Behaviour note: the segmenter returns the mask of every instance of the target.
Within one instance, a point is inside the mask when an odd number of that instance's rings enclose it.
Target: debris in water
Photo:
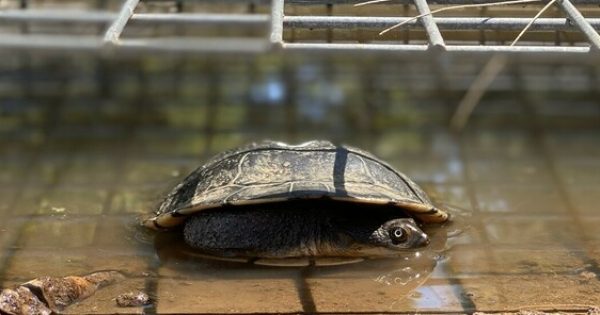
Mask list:
[[[24,314],[22,315],[32,314],[47,315],[52,314],[52,310],[32,293],[29,288],[20,286],[15,289],[5,289],[0,294],[0,313],[5,314],[17,315]]]
[[[67,208],[61,207],[51,207],[51,211],[57,213],[64,213],[66,209]]]
[[[116,302],[119,307],[133,307],[144,306],[150,304],[150,299],[148,295],[143,292],[130,292],[119,295],[116,299]]]
[[[588,282],[596,278],[596,274],[592,272],[588,271],[584,271],[580,273],[580,277],[581,277],[583,282]]]
[[[47,277],[41,277],[20,285],[13,289],[5,289],[0,294],[0,313],[14,315],[43,314],[50,314],[59,312],[75,302],[80,301],[94,294],[98,289],[124,279],[123,275],[116,271],[102,271],[83,276],[69,276],[61,278]]]

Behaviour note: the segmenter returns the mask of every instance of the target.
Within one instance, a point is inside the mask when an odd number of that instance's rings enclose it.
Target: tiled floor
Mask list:
[[[545,94],[537,95],[535,107],[508,92],[504,97],[513,98],[512,109],[501,110],[482,102],[464,134],[451,134],[435,114],[430,119],[414,99],[427,97],[414,91],[395,100],[390,89],[377,90],[374,97],[385,95],[392,104],[371,113],[365,126],[357,128],[352,106],[363,106],[362,100],[349,100],[345,107],[334,108],[340,115],[333,125],[300,117],[297,102],[285,110],[275,106],[272,118],[260,120],[257,113],[268,116],[270,107],[211,107],[202,91],[192,95],[199,103],[179,113],[181,107],[144,88],[144,83],[134,82],[141,92],[121,98],[117,92],[101,100],[109,105],[63,106],[55,100],[44,105],[45,93],[5,98],[21,100],[26,105],[14,107],[2,102],[0,155],[0,281],[4,287],[45,275],[59,276],[111,269],[125,272],[127,281],[99,291],[96,295],[66,310],[73,314],[151,313],[178,314],[182,313],[417,312],[451,313],[480,311],[491,312],[530,309],[585,312],[589,306],[600,305],[600,174],[600,122],[600,115],[580,117],[570,112],[565,100],[565,120],[556,119],[558,108],[544,111]],[[209,261],[173,254],[150,233],[137,226],[138,217],[149,212],[167,190],[210,155],[248,141],[265,138],[293,141],[328,137],[373,151],[419,182],[438,203],[449,206],[455,214],[455,225],[430,231],[436,240],[423,257],[386,261],[370,261],[345,267],[271,268]],[[154,298],[153,306],[143,309],[118,309],[113,299],[128,290],[144,290]],[[86,97],[99,97],[93,93],[66,97],[65,102],[85,104]],[[225,103],[229,92],[224,87],[219,100]],[[194,115],[205,122],[196,125],[197,120],[179,116]],[[157,75],[148,70],[149,82]],[[514,113],[531,116],[511,118]],[[239,83],[239,90],[252,88]],[[219,116],[219,125],[209,123]]]

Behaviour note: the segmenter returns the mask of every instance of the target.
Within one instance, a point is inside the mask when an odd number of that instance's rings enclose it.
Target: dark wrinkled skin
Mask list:
[[[229,257],[268,257],[275,258],[298,257],[356,257],[397,255],[403,251],[427,245],[427,237],[412,220],[407,218],[397,208],[341,202],[324,201],[300,201],[221,208],[202,212],[188,219],[184,228],[184,236],[187,243],[196,249],[215,255]],[[388,233],[393,227],[408,224],[412,226],[415,234],[408,238],[401,244],[392,244]]]

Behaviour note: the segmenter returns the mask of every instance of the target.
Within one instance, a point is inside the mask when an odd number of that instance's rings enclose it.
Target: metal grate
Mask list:
[[[600,11],[595,0],[558,0],[547,14],[534,21],[522,40],[515,46],[508,45],[532,20],[533,16],[542,8],[544,2],[453,10],[412,20],[414,16],[458,4],[489,4],[496,1],[440,0],[436,1],[406,0],[356,7],[358,0],[286,0],[174,1],[139,0],[115,1],[70,1],[52,6],[44,5],[53,1],[2,1],[0,48],[108,53],[119,52],[240,53],[260,53],[272,51],[327,52],[378,52],[413,55],[429,51],[441,51],[463,55],[488,55],[494,53],[514,53],[539,56],[591,55],[600,48]],[[401,22],[406,22],[404,26],[380,36],[379,31]]]

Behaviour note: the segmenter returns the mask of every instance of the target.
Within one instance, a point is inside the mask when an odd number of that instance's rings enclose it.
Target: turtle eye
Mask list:
[[[392,229],[390,232],[390,236],[393,244],[399,244],[405,242],[408,238],[409,235],[407,230],[402,228],[397,227],[397,228]]]

